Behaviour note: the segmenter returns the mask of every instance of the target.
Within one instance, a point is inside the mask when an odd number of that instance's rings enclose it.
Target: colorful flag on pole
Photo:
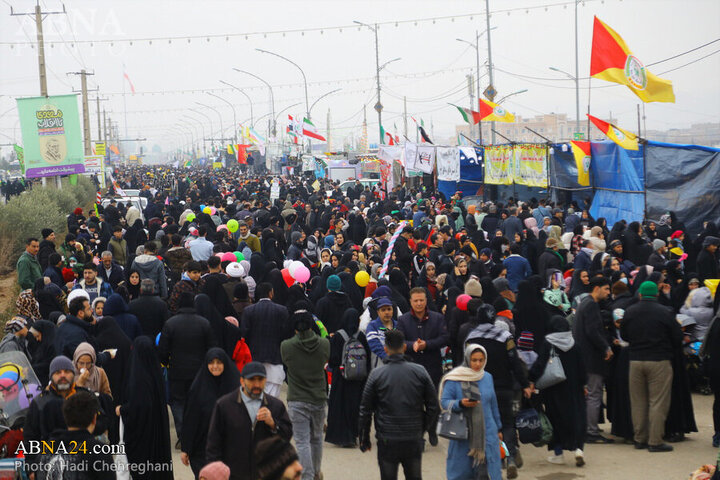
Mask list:
[[[433,143],[430,139],[422,125],[418,125],[419,132],[423,143],[428,143],[432,145]]]
[[[591,161],[591,143],[588,141],[570,141],[578,172],[578,176],[577,180],[579,185],[584,186],[589,186],[590,184],[589,174]]]
[[[228,144],[227,149],[227,153],[233,155],[231,154],[235,154],[235,152],[232,144]]]
[[[480,98],[479,101],[480,116],[482,121],[493,121],[511,123],[516,121],[514,115],[507,111],[501,106],[495,103]]]
[[[23,176],[25,173],[24,150],[23,148],[16,144],[13,145],[14,150],[16,153],[17,159],[20,165]]]
[[[481,116],[480,112],[475,112],[470,109],[462,107],[453,104],[449,104],[457,108],[460,113],[465,121],[470,124],[475,125],[481,120]]]
[[[619,145],[619,146],[628,150],[637,150],[639,149],[637,137],[636,135],[628,131],[619,128],[619,127],[588,114],[587,116],[596,127],[600,130],[609,138]]]
[[[127,73],[125,70],[125,66],[123,64],[123,70],[124,68],[123,75],[124,79],[127,81],[131,89],[131,91],[134,96],[135,92],[136,94],[134,86]]]
[[[595,16],[594,21],[590,76],[596,78],[625,85],[644,102],[664,102],[675,103],[675,98],[671,81],[659,78],[648,71],[642,62],[636,57],[632,53],[621,37],[607,25]]]
[[[246,149],[252,145],[249,144],[238,144],[234,146],[237,153],[237,160],[239,164],[247,164],[247,153]]]
[[[325,137],[320,135],[315,125],[307,118],[303,118],[303,128],[302,132],[304,136],[310,137],[322,141],[326,141]]]

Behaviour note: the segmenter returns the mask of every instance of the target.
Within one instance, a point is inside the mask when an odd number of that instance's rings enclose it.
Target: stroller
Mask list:
[[[42,392],[42,388],[26,356],[19,352],[7,352],[0,355],[0,480],[26,479],[23,469],[18,467],[18,462],[23,462],[23,454],[18,452],[18,447],[23,438],[22,429],[29,406],[33,399]]]
[[[691,391],[699,392],[704,395],[710,395],[712,392],[709,384],[709,380],[704,371],[702,359],[700,356],[700,350],[702,343],[695,334],[695,330],[697,326],[696,320],[691,316],[683,314],[678,314],[677,319],[680,323],[684,335],[683,348]]]

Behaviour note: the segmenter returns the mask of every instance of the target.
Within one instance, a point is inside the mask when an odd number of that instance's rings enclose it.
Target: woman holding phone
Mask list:
[[[501,423],[492,375],[484,371],[488,354],[482,346],[475,344],[466,346],[463,365],[455,368],[445,375],[440,384],[439,395],[442,409],[463,413],[467,419],[469,434],[467,440],[450,440],[446,465],[447,480],[502,480],[500,449],[500,441],[502,440]]]

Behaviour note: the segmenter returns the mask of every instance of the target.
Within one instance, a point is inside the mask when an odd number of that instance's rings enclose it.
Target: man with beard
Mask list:
[[[29,449],[30,441],[47,441],[53,431],[66,428],[62,410],[64,400],[80,391],[90,392],[86,389],[75,385],[75,371],[72,361],[66,357],[61,355],[54,358],[50,364],[49,372],[50,376],[50,383],[40,395],[34,398],[30,404],[24,427],[24,447]],[[40,460],[39,455],[26,454],[26,464],[31,472],[37,471],[30,466],[37,464]],[[34,473],[30,473],[30,479],[34,478]]]
[[[214,408],[210,421],[206,451],[206,460],[210,462],[221,461],[230,467],[230,480],[252,480],[257,478],[257,460],[252,453],[260,441],[278,435],[287,442],[292,438],[292,425],[285,406],[282,401],[264,392],[266,377],[265,367],[260,362],[251,362],[245,365],[241,373],[240,388],[219,398]]]

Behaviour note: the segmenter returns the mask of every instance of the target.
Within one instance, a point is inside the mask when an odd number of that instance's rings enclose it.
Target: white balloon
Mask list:
[[[298,261],[292,261],[288,267],[287,267],[291,276],[294,278],[295,272],[296,269],[301,266],[305,266],[302,262]]]

